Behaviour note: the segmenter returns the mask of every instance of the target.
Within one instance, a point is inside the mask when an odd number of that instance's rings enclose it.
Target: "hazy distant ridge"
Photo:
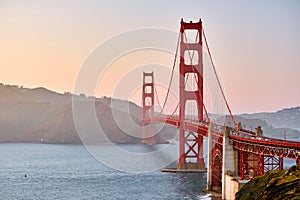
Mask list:
[[[141,131],[136,127],[140,126],[141,108],[134,103],[123,100],[113,99],[105,97],[103,98],[86,97],[85,95],[74,95],[70,93],[60,94],[41,87],[33,89],[24,88],[16,86],[6,85],[0,84],[0,142],[32,142],[59,143],[79,143],[81,142],[74,124],[72,106],[72,98],[81,103],[83,111],[85,105],[93,100],[95,103],[95,110],[99,123],[110,140],[115,143],[139,143],[141,139],[130,135],[140,135]],[[300,107],[282,109],[272,113],[264,113],[244,114],[235,116],[235,120],[242,123],[245,128],[254,130],[255,126],[262,126],[265,135],[270,137],[283,138],[283,133],[287,132],[287,138],[300,138],[300,132],[290,128],[296,128],[300,129]],[[165,126],[156,137],[158,142],[165,142],[164,139],[170,139],[174,138],[177,131],[175,127]],[[128,135],[118,127],[113,117],[113,113],[117,116],[121,117],[124,124],[130,124],[129,121],[132,121],[138,126],[127,125],[132,134]],[[86,126],[85,134],[97,136],[97,130],[91,126]],[[227,117],[225,123],[222,119],[220,124],[230,125],[231,120]],[[87,116],[85,123],[89,123],[90,116]],[[101,138],[95,138],[95,141],[102,142]],[[129,108],[129,115],[127,114]]]
[[[299,128],[300,130],[300,106],[296,107],[288,108],[285,108],[276,112],[263,112],[251,114],[243,114],[239,116],[241,116],[247,118],[258,118],[264,120],[268,123],[274,127],[284,127]]]
[[[31,89],[14,86],[0,84],[0,142],[35,142],[56,143],[79,143],[81,142],[74,124],[72,109],[72,96],[77,101],[84,105],[91,101],[91,97],[87,98],[83,95],[73,95],[69,93],[61,94],[51,91],[45,88],[39,88]],[[125,122],[131,120],[135,121],[136,125],[140,126],[140,107],[131,102],[108,98],[94,98],[95,102],[95,109],[100,124],[109,139],[115,143],[139,143],[141,139],[129,135],[125,133],[118,127],[113,118],[112,112],[123,117]],[[96,135],[98,131],[92,127],[87,126],[86,132]],[[141,131],[134,127],[129,127],[133,134],[139,135]],[[130,115],[126,114],[124,108],[129,104]],[[157,137],[157,142],[165,142],[160,136],[161,132]],[[88,124],[88,117],[86,122]]]

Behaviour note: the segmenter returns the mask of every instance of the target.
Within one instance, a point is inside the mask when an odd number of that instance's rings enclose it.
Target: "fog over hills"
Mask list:
[[[249,127],[249,126],[259,124],[263,128],[265,136],[279,138],[279,139],[283,139],[285,134],[287,139],[300,139],[300,107],[298,106],[299,107],[285,108],[275,112],[264,112],[249,114],[242,114],[237,116],[241,119],[238,121],[240,121]]]
[[[284,135],[286,135],[286,139],[290,140],[299,139],[300,137],[300,132],[297,130],[293,128],[286,126],[278,128],[277,126],[277,128],[263,120],[258,118],[252,117],[247,118],[247,115],[245,118],[244,115],[235,115],[234,118],[236,122],[241,122],[243,128],[249,130],[255,131],[256,126],[261,126],[263,131],[263,135],[267,137],[282,139],[284,139]],[[233,126],[232,120],[228,115],[224,120],[224,116],[216,121],[221,122],[220,124],[224,124],[226,125]]]
[[[286,137],[286,139],[290,139],[292,140],[296,139],[300,139],[300,107],[294,107],[290,108],[285,108],[281,110],[274,112],[267,112],[269,113],[264,112],[249,114],[244,114],[234,115],[235,122],[241,122],[243,128],[254,131],[257,126],[261,126],[263,131],[263,135],[269,137],[281,139],[284,139],[284,134]],[[216,115],[210,114],[210,116],[213,120],[213,122],[219,124],[233,127],[233,123],[230,116],[225,116],[227,117]]]
[[[278,127],[280,128],[285,127],[296,128],[300,129],[300,106],[296,107],[288,108],[285,108],[276,112],[263,112],[251,114],[243,114],[239,116],[251,119],[258,118],[266,121],[266,122],[274,127]]]
[[[114,143],[139,143],[141,134],[140,127],[140,107],[131,102],[103,97],[105,98],[84,97],[86,95],[74,95],[70,93],[60,94],[49,90],[45,88],[39,88],[31,89],[15,86],[0,84],[0,142],[34,142],[57,143],[79,143],[81,142],[73,120],[72,99],[80,104],[83,108],[87,105],[92,103],[95,107],[95,111],[98,121],[109,140]],[[83,123],[86,123],[85,133],[91,135],[91,142],[107,142],[107,140],[101,140],[95,127],[89,125],[89,115]],[[127,129],[132,132],[130,135],[121,130],[115,122],[113,114],[122,117],[122,121],[128,125]],[[159,143],[166,142],[163,138],[163,133],[168,133],[168,128],[165,128],[156,135],[156,141]],[[136,126],[131,126],[133,121]],[[98,138],[93,138],[94,135]]]
[[[54,92],[42,87],[31,89],[16,86],[0,84],[0,142],[34,142],[57,143],[81,143],[73,118],[72,100],[79,106],[80,114],[85,115],[83,122],[85,126],[80,132],[82,137],[89,137],[89,142],[102,143],[107,142],[107,138],[114,143],[140,143],[141,131],[141,126],[140,122],[141,114],[141,108],[134,103],[119,99],[87,97],[84,95],[74,95],[68,92],[61,94]],[[242,123],[245,128],[254,130],[255,126],[262,126],[265,135],[269,137],[283,138],[283,133],[287,132],[287,138],[300,138],[300,132],[291,128],[296,128],[300,129],[300,106],[293,108],[288,108],[272,113],[264,113],[244,114],[235,116],[235,120]],[[165,126],[156,136],[157,143],[162,143],[175,137],[177,130],[175,127]],[[101,127],[105,133],[105,137],[99,137],[98,129],[90,121],[89,113],[85,113],[86,107],[91,104],[95,109],[95,115]],[[227,118],[221,120],[221,124],[228,125],[231,120],[228,116]],[[127,132],[117,124],[116,117],[118,118],[123,127],[126,127]]]

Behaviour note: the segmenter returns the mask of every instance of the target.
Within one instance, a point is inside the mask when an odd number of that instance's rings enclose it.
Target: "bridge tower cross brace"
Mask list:
[[[152,122],[151,124],[151,119],[153,118],[154,110],[154,73],[152,72],[143,72],[143,78],[142,99],[142,140],[141,142],[145,144],[155,144],[154,130],[154,126]]]
[[[198,119],[200,122],[203,121],[203,72],[202,49],[202,23],[201,19],[197,22],[188,22],[190,23],[185,22],[181,18],[180,37],[180,56],[179,73],[180,71],[179,90],[180,97],[179,104],[179,109],[180,125],[179,129],[180,139],[180,155],[177,168],[180,169],[203,169],[205,168],[203,156],[203,137],[198,135],[197,133],[186,132],[183,121],[184,122],[186,118],[186,101],[195,101],[197,105],[198,115]],[[187,30],[195,30],[198,32],[196,41],[192,43],[183,40]],[[195,81],[196,89],[192,91],[187,90],[185,82],[188,74],[195,77]],[[198,56],[198,63],[191,63],[187,64],[185,55],[192,52]]]

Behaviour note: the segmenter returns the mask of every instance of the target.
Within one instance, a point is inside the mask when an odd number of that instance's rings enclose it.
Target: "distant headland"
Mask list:
[[[13,85],[8,85],[0,84],[0,142],[21,142],[71,144],[80,144],[81,141],[74,124],[72,109],[72,99],[83,103],[93,100],[95,104],[96,115],[103,130],[112,143],[141,143],[140,138],[129,135],[119,128],[114,119],[112,113],[123,116],[125,121],[129,120],[133,121],[136,125],[140,126],[141,108],[133,102],[105,97],[101,98],[87,97],[83,94],[77,95],[66,92],[62,94],[54,92],[42,87],[31,89]],[[264,133],[271,137],[282,138],[285,131],[288,138],[294,138],[298,139],[300,136],[300,132],[291,128],[300,129],[300,107],[296,107],[281,110],[273,113],[264,113],[244,114],[235,116],[237,121],[245,122],[247,127],[255,127],[259,125],[263,127]],[[177,131],[175,127],[165,126],[156,136],[157,143],[164,143],[168,140],[173,139]],[[140,130],[134,127],[129,127],[134,134],[138,135]],[[125,109],[123,108],[129,105],[129,114],[124,115]],[[97,131],[90,128],[86,132],[92,132]],[[112,101],[114,106],[112,107]]]

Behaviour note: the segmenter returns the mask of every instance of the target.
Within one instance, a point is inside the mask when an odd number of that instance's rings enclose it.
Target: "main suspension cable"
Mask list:
[[[230,114],[232,122],[233,122],[235,126],[236,124],[236,122],[233,116],[230,108],[226,98],[218,77],[215,67],[210,51],[207,40],[204,30],[203,28],[202,30],[203,34],[207,50],[209,55],[210,61],[212,65],[214,72],[215,75],[218,83],[219,89],[220,89],[224,100],[226,104],[226,106]]]
[[[179,44],[180,38],[180,31],[178,37],[177,42],[176,51],[174,60],[171,74],[171,78],[170,79],[168,88],[166,96],[164,102],[163,106],[160,113],[161,115],[166,105],[167,100],[170,90],[170,88],[171,86],[174,73],[174,71],[176,64],[177,57]]]
[[[156,85],[154,85],[154,88],[156,96],[157,102],[160,108],[161,108],[161,103],[160,105],[159,97],[157,92]]]

